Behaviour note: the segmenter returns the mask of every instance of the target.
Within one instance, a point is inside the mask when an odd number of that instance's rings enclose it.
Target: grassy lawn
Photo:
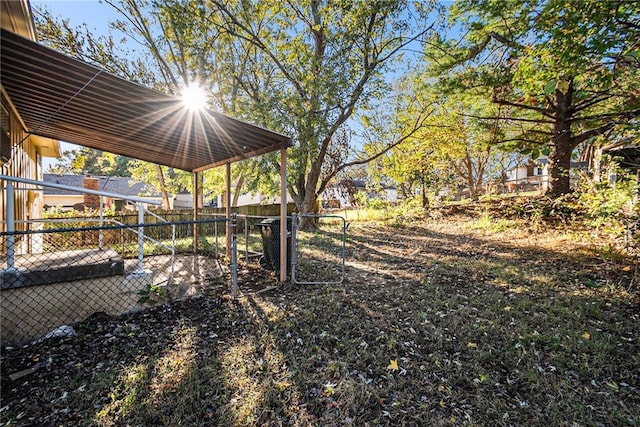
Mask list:
[[[228,297],[228,283],[213,283],[205,296],[117,319],[97,316],[76,326],[78,335],[17,348],[3,348],[0,422],[4,425],[303,425],[433,425],[640,425],[640,320],[637,258],[626,257],[606,234],[577,224],[550,224],[500,217],[493,212],[450,209],[416,221],[353,222],[348,229],[346,280],[341,286],[282,286],[263,292],[254,291],[276,283],[275,275],[246,264],[240,274],[241,297],[237,303]],[[8,376],[40,363],[35,372],[12,381]]]

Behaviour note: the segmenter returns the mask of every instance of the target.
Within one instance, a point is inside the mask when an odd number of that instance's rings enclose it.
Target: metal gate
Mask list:
[[[297,284],[342,284],[345,278],[346,232],[348,225],[343,217],[335,215],[292,214],[291,265],[291,277],[293,282]],[[315,227],[310,231],[299,229],[300,221],[306,219],[314,221]]]

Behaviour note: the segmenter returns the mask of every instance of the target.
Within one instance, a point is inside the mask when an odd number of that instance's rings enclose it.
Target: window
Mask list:
[[[1,130],[0,141],[0,160],[3,164],[9,160],[11,156],[11,141],[10,132],[11,118],[7,109],[3,104],[0,113],[0,126]]]

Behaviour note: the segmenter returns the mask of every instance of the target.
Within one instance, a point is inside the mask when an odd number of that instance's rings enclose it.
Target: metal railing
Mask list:
[[[144,223],[144,215],[145,209],[144,204],[158,205],[162,204],[157,201],[145,198],[117,194],[103,191],[81,188],[54,183],[38,181],[24,178],[4,175],[0,175],[0,180],[8,182],[6,184],[7,233],[15,232],[15,198],[14,191],[20,191],[38,189],[41,187],[47,187],[87,194],[95,195],[100,197],[100,221],[103,221],[103,197],[112,197],[136,203],[138,210],[139,225]],[[15,249],[15,241],[11,236],[7,241],[7,269],[14,269]],[[138,257],[138,272],[142,273],[143,253],[144,237],[143,228],[138,227],[138,242],[139,246]],[[28,185],[29,187],[14,188],[14,183],[19,183]]]

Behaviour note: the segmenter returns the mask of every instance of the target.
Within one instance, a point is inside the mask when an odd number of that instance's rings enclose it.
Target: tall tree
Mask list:
[[[48,172],[60,174],[84,174],[127,177],[131,175],[129,168],[133,159],[124,156],[120,156],[110,153],[92,149],[87,147],[78,148],[64,151],[61,158],[53,165],[49,168]]]
[[[365,142],[364,153],[355,159],[361,159],[360,164],[369,164],[368,175],[376,182],[381,182],[388,177],[397,183],[403,196],[411,197],[414,191],[420,191],[422,196],[422,205],[426,208],[429,204],[427,191],[447,180],[447,173],[442,173],[441,162],[434,155],[435,151],[431,136],[434,131],[433,126],[438,126],[433,119],[441,103],[428,84],[422,79],[419,73],[410,72],[396,81],[393,92],[384,100],[361,113],[362,133]],[[355,164],[357,160],[349,163]]]
[[[304,0],[299,2],[222,0],[192,1],[165,0],[161,1],[105,0],[123,16],[111,26],[145,47],[137,57],[147,59],[143,74],[171,94],[182,85],[195,80],[208,88],[216,106],[226,113],[291,135],[295,143],[289,158],[289,191],[301,212],[316,212],[318,195],[338,172],[346,167],[349,155],[342,132],[348,133],[348,122],[357,110],[386,92],[384,73],[394,69],[406,47],[424,37],[432,28],[430,13],[437,4],[435,0],[416,2],[405,0],[348,1]],[[108,52],[116,52],[117,44],[109,42],[91,43],[91,34],[85,31],[73,38],[73,43],[64,43],[82,49],[83,45],[104,47]],[[269,167],[275,163],[272,156],[252,163],[253,168]],[[64,41],[67,30],[52,35]],[[118,61],[124,67],[132,65],[130,61]],[[261,169],[260,177],[268,176],[267,170]],[[108,61],[110,54],[101,57]]]
[[[438,126],[436,131],[432,133],[432,141],[439,156],[447,160],[452,169],[465,183],[473,200],[477,200],[483,189],[489,167],[494,160],[494,154],[497,150],[495,146],[497,141],[501,140],[506,133],[505,124],[498,120],[483,120],[471,116],[483,116],[500,115],[501,108],[490,104],[484,97],[467,94],[463,96],[450,96],[444,104],[441,112],[434,117]]]
[[[463,26],[463,40],[445,40],[433,38],[427,53],[433,63],[432,72],[441,75],[441,84],[450,90],[472,90],[480,86],[492,89],[492,102],[512,108],[504,116],[482,117],[490,120],[501,119],[518,122],[523,125],[523,132],[516,138],[521,147],[549,154],[549,193],[555,197],[570,191],[569,172],[572,153],[577,146],[611,130],[637,121],[640,111],[640,2],[619,0],[589,0],[578,2],[554,0],[536,0],[501,2],[489,0],[459,0],[451,9],[451,21]]]
[[[472,199],[477,199],[481,193],[489,167],[494,160],[494,150],[493,143],[504,135],[503,123],[495,120],[491,122],[470,117],[469,113],[490,115],[499,109],[481,97],[468,95],[452,96],[433,103],[433,113],[428,118],[423,127],[411,138],[398,145],[375,166],[381,167],[380,172],[396,181],[401,187],[408,190],[421,192],[423,207],[429,207],[428,193],[438,193],[440,189],[460,184],[466,185]],[[420,97],[438,99],[436,95],[437,90],[431,85],[422,85]],[[388,129],[393,120],[385,120]]]
[[[414,3],[406,1],[333,1],[305,0],[297,2],[212,0],[203,4],[210,9],[210,13],[201,15],[207,22],[196,26],[211,28],[214,33],[225,35],[216,39],[220,59],[228,61],[225,68],[229,80],[224,91],[241,95],[243,102],[241,114],[255,114],[264,120],[263,124],[291,135],[296,143],[290,153],[289,171],[290,175],[289,190],[301,213],[317,212],[317,196],[349,162],[349,121],[358,110],[385,91],[384,73],[396,66],[403,49],[426,34],[431,28],[427,17],[435,2]]]

